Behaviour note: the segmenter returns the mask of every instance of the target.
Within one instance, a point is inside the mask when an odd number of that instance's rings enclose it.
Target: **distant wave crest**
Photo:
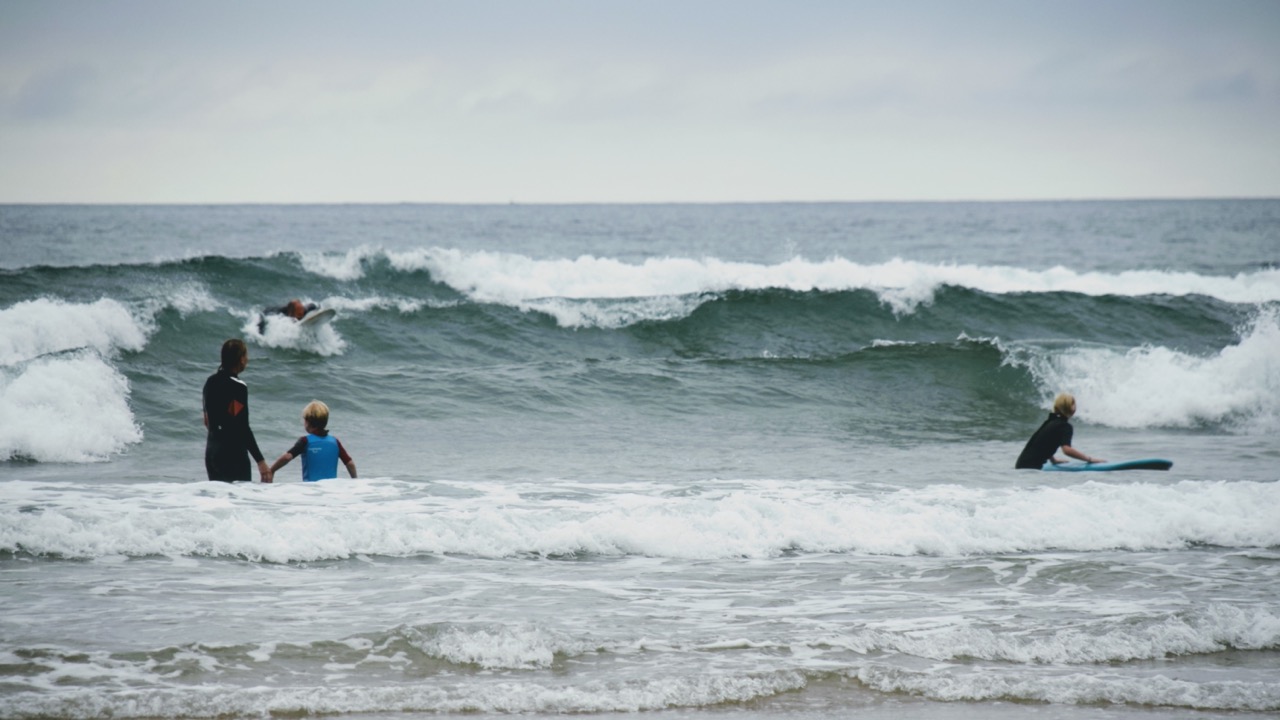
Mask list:
[[[1115,273],[1081,272],[1061,267],[1044,270],[965,264],[937,264],[897,259],[877,264],[858,263],[838,257],[815,261],[798,257],[772,265],[707,258],[658,257],[635,263],[588,255],[575,258],[537,259],[518,254],[434,247],[408,251],[386,251],[363,246],[338,256],[305,256],[302,263],[308,271],[344,281],[361,277],[368,262],[384,257],[397,272],[429,272],[432,278],[475,300],[529,308],[532,301],[542,301],[539,310],[549,310],[549,299],[611,299],[686,296],[735,290],[784,289],[800,291],[830,291],[871,290],[896,313],[904,314],[932,301],[939,287],[963,287],[993,294],[1069,292],[1093,296],[1200,295],[1231,303],[1262,303],[1280,300],[1280,269],[1270,268],[1228,277],[1155,270],[1132,270]],[[563,325],[576,326],[583,321],[579,313],[556,314]]]

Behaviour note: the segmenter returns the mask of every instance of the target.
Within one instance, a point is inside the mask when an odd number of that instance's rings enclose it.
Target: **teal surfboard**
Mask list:
[[[1047,461],[1041,469],[1045,471],[1066,472],[1095,471],[1150,470],[1169,470],[1173,463],[1169,460],[1153,458],[1115,462],[1092,463],[1070,462],[1056,465]]]

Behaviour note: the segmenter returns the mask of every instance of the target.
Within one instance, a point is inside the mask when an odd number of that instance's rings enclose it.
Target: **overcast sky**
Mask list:
[[[458,1],[0,0],[0,202],[705,202],[709,201],[1033,199],[1280,196],[1280,0],[881,0],[580,0]]]

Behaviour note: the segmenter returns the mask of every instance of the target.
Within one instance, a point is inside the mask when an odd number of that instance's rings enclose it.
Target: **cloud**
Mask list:
[[[1191,93],[1191,97],[1195,100],[1213,102],[1249,102],[1260,99],[1260,84],[1252,69],[1208,78],[1196,84]]]
[[[98,79],[94,69],[85,64],[75,63],[40,70],[25,81],[9,101],[9,112],[20,121],[35,122],[56,121],[72,117],[92,107]]]
[[[0,3],[0,200],[171,201],[589,201],[1080,197],[1206,194],[1280,194],[1280,171],[1274,162],[1280,124],[1280,3],[1244,0],[1223,6],[1176,0],[915,2],[718,0],[694,3],[551,0],[520,2],[184,2],[121,1],[110,3]]]

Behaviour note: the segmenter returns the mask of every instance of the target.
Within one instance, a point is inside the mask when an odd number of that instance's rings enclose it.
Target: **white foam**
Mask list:
[[[556,319],[558,326],[569,328],[597,327],[611,329],[624,327],[645,321],[665,321],[686,317],[705,301],[705,296],[675,295],[621,300],[579,300],[559,298],[547,298],[515,302],[516,307],[522,310],[544,313]]]
[[[80,351],[73,354],[42,358],[13,368],[0,368],[0,460],[19,458],[44,462],[102,462],[142,439],[142,432],[135,422],[128,404],[129,381],[94,352]]]
[[[909,693],[947,702],[1005,700],[1080,705],[1104,703],[1211,710],[1270,711],[1280,709],[1280,689],[1273,683],[1229,681],[1193,682],[1158,675],[1139,677],[1077,673],[1033,675],[1000,672],[985,667],[982,672],[974,672],[958,667],[941,667],[922,672],[869,664],[849,674],[860,682],[877,691],[891,693]]]
[[[281,314],[259,314],[256,310],[239,314],[245,322],[241,329],[244,336],[263,346],[295,350],[326,356],[339,355],[345,351],[347,343],[331,322],[318,325],[304,326]],[[345,313],[366,313],[376,309],[393,309],[402,314],[412,314],[425,307],[436,308],[453,307],[457,303],[453,301],[421,300],[412,298],[375,296],[360,298],[331,296],[317,303],[321,307],[338,311],[338,320]],[[301,298],[303,303],[311,303],[311,299]]]
[[[707,673],[621,682],[569,684],[548,683],[515,678],[474,684],[448,677],[387,687],[232,687],[209,684],[199,687],[175,688],[130,688],[128,692],[104,693],[99,690],[59,689],[57,694],[18,692],[5,697],[9,710],[18,717],[117,718],[332,715],[402,713],[457,714],[562,714],[635,712],[747,702],[803,688],[808,682],[802,673],[787,671],[737,675]]]
[[[890,651],[941,661],[979,659],[1031,665],[1048,663],[1067,664],[1113,663],[1222,652],[1233,649],[1268,650],[1280,647],[1280,616],[1266,608],[1213,604],[1187,613],[1158,618],[1134,617],[1129,614],[1107,615],[1087,625],[1076,625],[1037,635],[965,626],[960,626],[926,631],[870,629],[855,631],[850,637],[824,637],[825,643],[865,654],[873,650]]]
[[[1192,427],[1205,423],[1229,423],[1246,432],[1273,433],[1280,430],[1280,309],[1272,306],[1262,309],[1243,331],[1240,341],[1211,356],[1197,356],[1167,348],[1147,346],[1124,351],[1101,347],[1078,347],[1033,355],[1026,361],[1047,399],[1066,388],[1076,396],[1081,418],[1089,422],[1124,428],[1157,427]]]
[[[584,299],[646,298],[769,288],[830,291],[871,290],[897,313],[910,313],[921,304],[929,303],[942,286],[959,286],[996,294],[1027,292],[1072,292],[1090,295],[1144,296],[1149,295],[1203,295],[1234,303],[1262,303],[1280,300],[1280,269],[1269,269],[1227,277],[1163,271],[1079,272],[1060,267],[1041,271],[1002,266],[935,264],[896,259],[880,264],[861,264],[837,257],[819,261],[796,258],[770,265],[705,258],[654,258],[638,264],[586,255],[573,259],[535,259],[517,254],[432,247],[408,252],[387,252],[392,267],[403,272],[429,271],[433,277],[476,300],[519,306],[531,300],[553,298]]]
[[[533,669],[550,667],[557,653],[577,655],[592,648],[589,643],[565,637],[558,633],[531,625],[508,626],[496,625],[478,627],[451,625],[442,627],[410,628],[402,631],[410,643],[429,655],[460,665],[477,665],[486,669]]]
[[[1079,272],[1060,267],[1037,271],[1013,267],[925,263],[898,259],[876,264],[861,264],[838,257],[817,261],[796,257],[771,265],[706,258],[655,257],[636,264],[588,255],[572,258],[535,259],[521,254],[434,247],[408,251],[386,251],[363,245],[342,254],[303,254],[300,259],[306,271],[344,281],[360,279],[369,260],[384,255],[393,269],[402,272],[429,271],[432,277],[474,300],[548,313],[565,327],[599,326],[612,328],[647,320],[664,320],[687,315],[709,296],[730,290],[788,289],[798,291],[872,291],[897,314],[908,314],[931,302],[940,287],[957,286],[997,294],[1028,292],[1074,292],[1094,296],[1203,295],[1234,303],[1262,303],[1280,300],[1280,270],[1270,269],[1227,277],[1154,270],[1113,273]]]
[[[308,272],[342,281],[352,281],[364,277],[364,261],[381,254],[379,250],[366,246],[362,246],[352,249],[343,254],[305,253],[300,256],[302,267]]]
[[[1168,667],[1149,672],[1140,665],[1108,672],[1107,664],[1240,649],[1274,649],[1280,639],[1280,620],[1267,608],[1214,604],[1169,616],[1120,615],[1040,633],[934,628],[940,617],[925,618],[927,627],[886,630],[860,627],[859,623],[836,623],[839,634],[814,637],[800,629],[797,642],[780,644],[729,634],[718,640],[677,634],[656,640],[633,636],[610,640],[575,637],[527,623],[438,623],[394,628],[388,635],[346,638],[335,642],[353,652],[335,654],[327,637],[300,646],[273,641],[232,649],[202,644],[125,654],[43,648],[38,670],[10,677],[9,707],[30,715],[68,717],[142,717],[320,713],[439,712],[552,713],[631,712],[751,701],[805,688],[815,679],[844,674],[881,693],[907,692],[941,701],[1008,700],[1073,704],[1114,703],[1207,709],[1264,711],[1280,709],[1280,688],[1260,669],[1229,681],[1169,678]],[[431,676],[431,681],[400,684],[341,686],[346,673],[377,665],[418,678],[417,663],[399,650],[401,639],[427,655],[454,666],[479,666],[478,674],[447,669]],[[643,674],[622,666],[615,676],[556,672],[556,656],[590,663],[589,654],[611,663],[626,655],[646,665]],[[733,671],[731,663],[706,663],[710,656],[726,650],[760,650],[741,658],[753,671]],[[264,688],[257,664],[274,663],[281,656],[292,666],[292,673],[272,673]],[[89,679],[130,687],[130,693],[111,693],[79,687]],[[199,668],[198,685],[175,682],[174,667]],[[326,674],[322,683],[298,667],[307,662],[322,666]],[[252,677],[250,688],[218,684],[242,673]],[[16,665],[32,661],[6,652],[0,660]],[[729,632],[753,632],[749,627],[724,627]],[[700,671],[687,672],[691,660]]]
[[[0,366],[12,365],[49,354],[82,348],[91,348],[101,355],[110,356],[120,350],[139,351],[144,348],[151,328],[149,321],[136,318],[125,306],[114,300],[104,298],[93,303],[81,304],[43,298],[21,302],[0,311]]]
[[[163,295],[151,302],[149,309],[152,317],[165,307],[174,307],[183,317],[200,312],[211,312],[219,309],[220,305],[212,296],[205,285],[181,284],[168,288]]]
[[[46,668],[38,675],[14,676],[12,684],[28,689],[7,693],[6,706],[16,717],[122,718],[412,713],[566,714],[636,712],[721,706],[726,703],[748,703],[807,688],[813,680],[842,674],[880,693],[906,693],[944,702],[1007,701],[1079,705],[1118,704],[1152,707],[1265,712],[1280,709],[1280,687],[1273,682],[1244,680],[1189,681],[1158,673],[1108,673],[1059,667],[977,665],[970,660],[921,668],[900,667],[884,661],[868,660],[821,670],[762,668],[753,672],[728,672],[713,662],[696,672],[681,671],[679,665],[643,678],[575,681],[571,674],[506,673],[489,677],[441,673],[424,682],[345,686],[331,675],[323,682],[277,674],[244,688],[210,678],[197,685],[184,685],[170,676],[160,677],[146,662],[82,651],[65,660],[47,652],[40,660]],[[106,678],[128,688],[128,692],[108,692],[79,685],[89,678],[100,683]],[[205,673],[218,671],[200,654],[182,653],[181,662],[201,665]],[[350,669],[344,664],[328,664],[327,670]],[[265,663],[270,653],[251,660]]]
[[[1105,483],[988,489],[941,486],[855,494],[836,489],[749,484],[669,498],[656,492],[598,491],[573,501],[500,500],[487,492],[463,497],[414,496],[415,486],[390,480],[309,484],[210,486],[206,483],[111,486],[107,496],[55,484],[11,483],[5,487],[12,503],[42,506],[42,514],[0,513],[2,549],[78,557],[161,555],[239,557],[276,562],[313,561],[369,555],[457,554],[487,557],[566,556],[580,553],[702,559],[778,556],[786,552],[961,556],[1019,552],[1178,549],[1197,544],[1230,547],[1273,547],[1279,545],[1280,484],[1247,482]]]
[[[250,313],[241,329],[242,335],[265,347],[289,349],[324,356],[340,355],[346,349],[346,342],[333,326],[331,322],[317,325],[304,326],[293,319],[279,314],[269,314],[262,316]]]
[[[0,312],[0,460],[19,458],[44,462],[91,462],[104,460],[143,438],[128,406],[129,382],[108,361],[120,351],[140,351],[145,347],[149,333],[154,329],[149,318],[139,319],[120,303],[109,298],[82,304],[44,298],[16,304]]]
[[[332,308],[340,312],[366,313],[376,309],[394,309],[403,314],[411,314],[420,310],[424,307],[439,308],[456,306],[457,302],[426,301],[409,298],[390,298],[379,296],[360,298],[347,298],[334,296],[326,299],[319,304],[326,308]]]

